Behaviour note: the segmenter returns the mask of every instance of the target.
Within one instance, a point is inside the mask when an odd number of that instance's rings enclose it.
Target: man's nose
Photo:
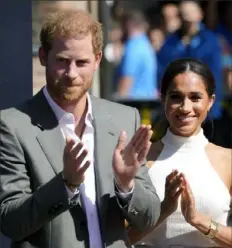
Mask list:
[[[78,74],[77,66],[75,64],[71,63],[69,66],[67,71],[66,72],[66,76],[73,80],[76,78],[77,78]]]

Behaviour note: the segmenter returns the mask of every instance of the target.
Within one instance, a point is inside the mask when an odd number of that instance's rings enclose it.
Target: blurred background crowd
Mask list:
[[[232,136],[231,132],[232,116],[232,11],[232,1],[222,1],[218,0],[208,1],[162,1],[152,0],[146,1],[136,0],[132,1],[117,0],[113,1],[33,1],[33,64],[34,92],[38,91],[45,82],[42,69],[39,64],[37,56],[37,51],[39,44],[38,32],[43,18],[48,11],[52,11],[56,8],[81,8],[89,10],[103,24],[105,37],[103,56],[103,60],[92,89],[94,95],[133,106],[137,107],[140,111],[143,123],[151,123],[154,127],[161,114],[160,83],[165,67],[172,61],[178,58],[189,57],[200,59],[209,66],[214,75],[216,83],[216,102],[204,126],[205,133],[212,142],[225,147],[232,147]]]

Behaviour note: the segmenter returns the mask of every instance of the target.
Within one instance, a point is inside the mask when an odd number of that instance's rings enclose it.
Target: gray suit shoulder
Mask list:
[[[26,101],[22,103],[15,106],[16,107],[12,107],[2,110],[0,110],[0,120],[9,123],[13,123],[11,124],[17,125],[17,122],[20,117],[20,119],[24,116],[28,118],[28,113],[27,115],[28,109],[28,101]]]
[[[95,100],[100,101],[98,102],[102,104],[100,105],[106,106],[109,110],[113,109],[117,111],[122,111],[126,112],[124,111],[133,112],[134,114],[135,109],[134,107],[128,106],[123,104],[108,100],[105,99],[92,96],[91,97],[92,100]]]
[[[92,102],[93,106],[95,103],[100,109],[101,110],[97,112],[103,115],[107,114],[106,115],[110,118],[111,123],[119,130],[124,130],[128,133],[128,137],[132,137],[136,129],[139,127],[140,123],[140,118],[139,113],[135,108],[104,99],[93,97],[91,97]]]

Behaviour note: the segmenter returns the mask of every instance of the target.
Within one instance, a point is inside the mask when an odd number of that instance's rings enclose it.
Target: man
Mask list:
[[[129,13],[124,17],[123,26],[125,30],[126,39],[123,56],[120,63],[116,69],[115,81],[116,85],[116,96],[121,98],[138,99],[154,99],[158,97],[157,86],[157,69],[156,54],[148,37],[146,33],[147,31],[147,24],[144,17],[141,12],[133,11]]]
[[[87,93],[92,83],[94,72],[98,67],[101,59],[102,39],[102,30],[100,24],[92,19],[87,12],[66,10],[49,16],[42,29],[40,37],[41,41],[41,47],[39,53],[41,63],[46,69],[46,86],[30,100],[16,108],[11,108],[0,113],[0,173],[1,177],[0,186],[0,223],[2,233],[12,239],[13,247],[30,248],[34,247],[43,248],[53,247],[58,248],[82,248],[123,247],[126,236],[124,225],[125,219],[139,230],[143,230],[154,224],[159,216],[160,203],[155,191],[148,177],[146,166],[141,166],[150,146],[150,139],[152,132],[149,127],[141,126],[136,133],[139,122],[139,115],[135,109],[127,107],[92,97]],[[126,136],[132,140],[126,145]]]
[[[165,30],[167,34],[170,34],[174,32],[180,28],[181,22],[179,15],[179,9],[176,1],[162,1],[161,4],[161,13],[165,23]]]

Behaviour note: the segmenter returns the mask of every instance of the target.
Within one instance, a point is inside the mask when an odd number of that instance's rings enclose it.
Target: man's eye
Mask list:
[[[86,61],[79,61],[76,63],[78,67],[79,65],[81,67],[86,65]]]
[[[66,63],[68,60],[64,58],[57,58],[57,61],[62,63]]]

